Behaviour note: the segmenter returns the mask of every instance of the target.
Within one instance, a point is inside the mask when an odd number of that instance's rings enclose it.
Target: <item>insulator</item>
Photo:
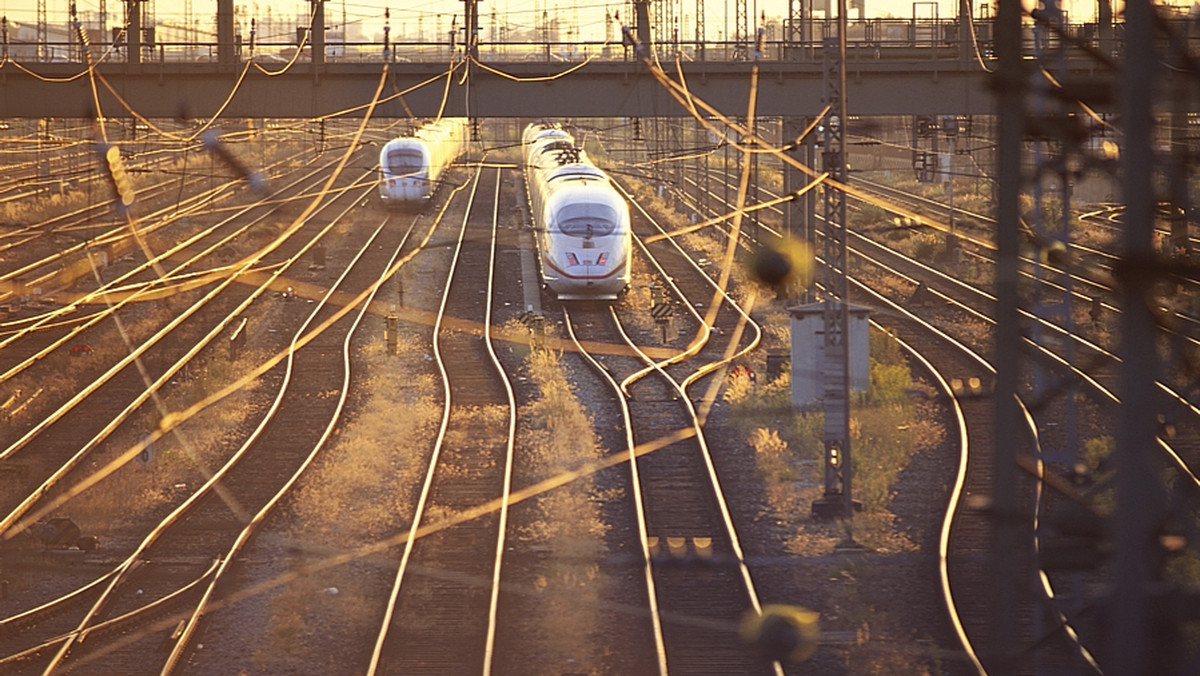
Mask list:
[[[132,183],[124,167],[119,148],[115,146],[106,146],[102,144],[100,149],[106,162],[109,177],[121,207],[126,208],[132,205],[136,198]]]
[[[221,140],[215,131],[209,130],[203,136],[203,143],[205,147],[216,153],[218,157],[249,183],[252,189],[258,191],[266,189],[266,178],[259,172],[250,170],[240,159],[235,156]]]

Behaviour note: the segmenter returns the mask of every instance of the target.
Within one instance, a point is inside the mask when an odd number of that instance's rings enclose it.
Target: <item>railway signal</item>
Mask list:
[[[663,302],[659,302],[651,307],[651,314],[662,333],[662,340],[665,344],[673,338],[673,308],[669,303]]]

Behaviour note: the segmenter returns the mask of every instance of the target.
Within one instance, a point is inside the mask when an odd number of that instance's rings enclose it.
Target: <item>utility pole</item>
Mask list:
[[[959,12],[957,26],[958,26],[959,58],[963,61],[969,61],[974,58],[975,54],[974,45],[973,24],[971,19],[972,7],[971,0],[959,0],[958,4]]]
[[[36,55],[38,61],[43,61],[48,60],[49,54],[49,48],[47,42],[47,13],[46,0],[37,0],[36,15],[36,38],[37,42]]]
[[[827,185],[823,188],[825,228],[825,298],[823,302],[823,397],[825,464],[823,497],[812,504],[814,515],[844,518],[849,534],[849,524],[856,507],[852,490],[852,463],[849,422],[849,361],[850,357],[847,253],[846,196],[842,190]],[[824,131],[823,167],[833,181],[845,184],[848,176],[844,143],[846,112],[846,76],[845,72],[847,0],[838,0],[837,36],[824,41],[824,74],[826,98],[829,108]]]
[[[325,38],[326,26],[324,10],[324,0],[311,0],[313,9],[311,31],[311,57],[314,73],[314,78],[318,76],[319,69],[325,65]]]
[[[735,13],[735,45],[734,60],[744,60],[748,58],[748,9],[747,0],[736,0]]]
[[[1111,577],[1112,595],[1105,607],[1108,633],[1103,663],[1106,673],[1139,676],[1187,671],[1183,664],[1171,664],[1177,635],[1175,625],[1183,613],[1171,614],[1169,599],[1182,597],[1182,590],[1169,588],[1162,573],[1166,554],[1161,543],[1173,514],[1183,511],[1182,503],[1170,508],[1155,463],[1157,428],[1156,383],[1160,370],[1158,350],[1146,349],[1161,339],[1155,320],[1158,309],[1153,290],[1164,274],[1157,260],[1154,243],[1157,202],[1153,105],[1162,77],[1162,56],[1155,44],[1161,39],[1155,26],[1157,9],[1150,0],[1135,0],[1126,4],[1124,60],[1118,81],[1122,101],[1121,116],[1125,144],[1120,155],[1125,211],[1121,244],[1123,274],[1118,275],[1118,292],[1121,305],[1121,383],[1119,387],[1122,409],[1115,451],[1115,485],[1116,507],[1112,530],[1113,561]]]

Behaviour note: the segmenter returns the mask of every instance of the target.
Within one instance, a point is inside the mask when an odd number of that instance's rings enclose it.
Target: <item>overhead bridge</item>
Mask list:
[[[325,43],[321,3],[315,3],[310,44],[243,44],[233,38],[232,0],[218,0],[218,43],[142,43],[138,13],[105,44],[89,43],[84,35],[60,44],[5,43],[0,58],[0,117],[126,117],[133,111],[148,118],[314,118],[341,114],[361,117],[373,101],[373,117],[407,118],[443,115],[477,117],[663,117],[692,115],[690,95],[728,116],[745,116],[751,105],[759,116],[798,117],[816,115],[824,109],[830,68],[828,35],[837,35],[834,24],[809,19],[784,27],[785,39],[752,43],[708,42],[653,44],[648,62],[638,58],[649,38],[648,28],[627,33],[625,43],[453,43]],[[990,44],[991,22],[961,17],[949,21],[877,19],[852,21],[846,29],[846,102],[849,115],[992,114],[996,86]],[[1052,80],[1102,113],[1113,108],[1111,88],[1122,48],[1119,25],[1084,24],[1061,27],[1027,27],[1024,51],[1030,55],[1060,43],[1071,47]],[[678,85],[674,90],[659,81],[650,60]],[[1188,37],[1190,24],[1185,20],[1172,32]],[[1046,79],[1031,72],[1024,88]],[[648,3],[638,0],[642,14]]]
[[[380,91],[372,117],[423,117],[439,115],[482,117],[653,117],[690,116],[689,108],[655,77],[647,65],[637,61],[545,62],[459,61],[455,62],[363,63],[297,63],[278,75],[284,64],[229,64],[170,62],[100,64],[95,69],[96,83],[80,63],[44,63],[0,68],[0,117],[128,117],[130,109],[148,118],[207,118],[215,116],[254,118],[309,118],[341,114],[361,117]],[[978,59],[940,58],[932,50],[924,56],[859,54],[847,52],[846,98],[851,115],[938,114],[988,114],[993,112],[992,76]],[[757,116],[816,116],[824,107],[825,70],[820,61],[790,61],[661,63],[664,73],[687,90],[678,94],[697,98],[728,116],[745,116],[753,91]],[[1077,77],[1091,80],[1096,64],[1080,59]]]

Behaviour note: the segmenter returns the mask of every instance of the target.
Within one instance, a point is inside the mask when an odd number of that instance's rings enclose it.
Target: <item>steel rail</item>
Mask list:
[[[216,339],[238,315],[256,299],[274,286],[279,277],[334,228],[331,223],[319,231],[318,235],[303,245],[299,251],[278,267],[233,310],[217,323],[158,379],[146,387],[120,414],[62,465],[15,509],[0,520],[0,531],[7,539],[16,533],[12,527],[32,506],[75,467],[104,438],[148,399],[204,347]],[[75,406],[168,335],[187,318],[195,314],[223,291],[240,280],[242,274],[249,270],[251,264],[278,248],[306,222],[306,218],[299,221],[272,243],[262,249],[235,273],[221,282],[208,293],[123,358],[97,380],[85,387],[53,413],[0,453],[0,460],[10,457],[26,445],[52,423],[62,418]],[[358,202],[355,198],[350,208]]]
[[[614,377],[578,339],[568,308],[564,304],[563,309],[565,326],[578,354],[582,356],[612,390],[614,397],[621,409],[627,454],[632,487],[630,492],[634,503],[642,558],[642,573],[646,588],[659,674],[665,676],[669,674],[663,630],[663,624],[653,576],[653,569],[642,483],[637,461],[637,455],[628,397]]]
[[[0,376],[0,382],[11,379],[83,331],[98,323],[126,304],[141,300],[143,296],[159,290],[162,285],[188,269],[281,209],[286,203],[278,203],[266,212],[237,227],[200,251],[153,280],[135,285],[127,282],[137,275],[153,269],[228,225],[233,224],[260,205],[253,204],[242,207],[226,219],[195,233],[160,253],[152,259],[141,262],[130,270],[104,283],[97,290],[86,293],[70,304],[38,316],[34,320],[0,340],[0,350],[32,332],[44,328],[53,320],[74,313],[82,304],[107,302],[112,296],[120,297],[116,302],[108,302],[104,309],[92,314],[91,318],[81,323],[69,333],[12,366]],[[210,275],[219,274],[223,276],[237,268],[234,264],[188,274]],[[280,190],[286,190],[319,173],[323,168],[319,168]]]
[[[939,569],[944,597],[956,632],[966,652],[980,674],[987,674],[962,624],[948,576],[948,552],[950,532],[956,515],[962,505],[960,480],[964,480],[968,459],[964,427],[959,436],[963,450],[959,472],[939,538]],[[919,324],[942,341],[978,364],[994,376],[996,367],[968,346],[913,313],[905,307],[886,298],[852,276],[850,282],[885,306]],[[1038,506],[1032,518],[1033,531],[1038,539],[1042,502],[1040,498],[1045,486],[1044,464],[1040,459],[1035,461],[1036,490],[1039,496],[1034,503]],[[1040,449],[1039,434],[1036,421],[1021,397],[1017,397],[1017,404],[1025,421],[1026,429],[1036,447]],[[1084,659],[1095,667],[1095,659],[1082,643],[1066,617],[1059,613],[1061,623]],[[1050,601],[1054,600],[1055,592],[1044,573],[1039,577],[1045,597]],[[961,410],[957,395],[953,395],[951,400],[956,411]]]
[[[408,565],[432,491],[434,474],[437,468],[449,426],[451,407],[451,393],[449,380],[438,340],[445,317],[453,277],[465,236],[467,222],[478,186],[483,167],[478,165],[473,177],[467,205],[453,253],[433,330],[435,338],[433,342],[434,361],[437,365],[443,384],[443,413],[410,528],[404,543],[404,550],[392,586],[366,673],[371,676],[378,672],[386,640],[395,612],[403,582],[408,571]]]
[[[493,570],[487,634],[485,645],[483,675],[488,676],[492,673],[503,557],[506,546],[507,527],[512,491],[512,483],[517,421],[517,404],[512,384],[496,352],[492,334],[492,326],[499,214],[499,202],[502,168],[496,167],[497,179],[493,204],[491,240],[489,251],[487,300],[486,304],[484,340],[488,353],[507,394],[509,413],[505,458],[504,477],[500,503],[498,531]],[[486,154],[480,164],[486,162]]]
[[[209,568],[194,580],[182,587],[166,595],[120,615],[106,620],[93,626],[91,631],[102,631],[136,621],[139,616],[156,611],[182,597],[197,587],[216,570],[219,560],[214,559]],[[35,646],[0,658],[0,665],[11,664],[18,664],[70,639],[74,633],[68,633],[47,640]],[[81,591],[95,586],[107,578],[100,578],[85,586],[34,610],[47,611],[53,607],[69,603],[72,598]]]
[[[731,546],[745,591],[752,608],[757,614],[762,615],[762,606],[752,578],[725,498],[725,494],[715,468],[699,416],[683,387],[653,359],[646,354],[629,336],[625,331],[615,309],[609,306],[611,317],[626,343],[653,372],[660,376],[678,395],[691,420],[694,435],[698,443],[714,499],[717,501],[718,510]],[[773,661],[774,671],[779,676],[784,676],[781,662]]]
[[[414,230],[415,220],[396,246],[387,265],[377,277],[367,297],[358,304],[359,308],[342,341],[341,357],[343,374],[336,405],[320,436],[292,474],[252,517],[223,556],[204,593],[185,623],[160,672],[163,676],[174,673],[193,637],[215,593],[216,586],[233,564],[238,554],[282,499],[291,492],[292,488],[321,452],[339,422],[350,391],[351,365],[351,344],[378,291],[386,280],[391,278],[393,268]],[[316,303],[306,319],[295,332],[289,346],[283,381],[269,410],[235,455],[241,455],[250,449],[272,421],[280,408],[294,372],[295,354],[301,349],[300,342],[320,311],[330,304],[347,277],[391,221],[390,215],[380,223],[320,300]]]
[[[177,507],[154,529],[146,536],[135,550],[117,569],[104,593],[80,622],[73,638],[62,645],[45,672],[48,676],[66,657],[75,640],[82,640],[92,619],[101,612],[115,590],[144,551],[165,534],[168,528],[210,491],[228,474],[249,449],[251,443],[264,429],[261,424],[246,442],[183,503]],[[149,393],[155,391],[223,331],[228,324],[271,286],[275,279],[300,259],[302,255],[322,237],[333,231],[340,217],[333,219],[295,255],[257,288],[204,337],[188,351],[186,355],[165,373],[103,431],[105,435],[110,432],[149,397]],[[89,451],[99,445],[101,438],[94,437],[65,465],[51,477],[55,483]],[[357,199],[343,211],[342,217],[357,205]],[[44,485],[33,495],[39,497],[48,490]],[[198,303],[206,304],[211,297],[207,296]],[[286,381],[281,390],[286,390]]]

